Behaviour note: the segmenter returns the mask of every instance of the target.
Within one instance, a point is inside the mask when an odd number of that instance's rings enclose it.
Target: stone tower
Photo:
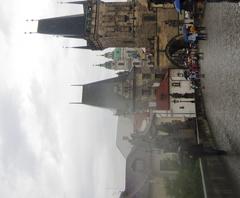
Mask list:
[[[89,0],[85,1],[68,2],[83,5],[84,13],[72,16],[68,16],[38,20],[38,33],[57,35],[65,37],[86,39],[88,45],[84,47],[85,49],[100,50],[111,47],[150,47],[156,33],[156,13],[147,9],[148,8],[135,1],[127,2],[103,2],[99,0]]]
[[[81,104],[82,104],[103,108],[113,110],[121,114],[127,114],[133,111],[134,106],[133,101],[134,96],[133,81],[133,73],[125,72],[119,72],[117,77],[112,78],[104,80],[94,82],[82,85],[72,85],[75,86],[81,86],[82,88],[82,97]]]

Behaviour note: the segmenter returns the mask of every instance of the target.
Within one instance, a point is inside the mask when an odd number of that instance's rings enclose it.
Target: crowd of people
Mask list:
[[[193,25],[195,24],[184,24],[183,27],[183,31],[184,41],[187,45],[187,47],[185,50],[184,62],[184,66],[186,69],[184,72],[184,77],[192,82],[192,88],[196,89],[200,88],[200,79],[205,76],[200,72],[200,66],[199,62],[203,57],[203,53],[199,52],[198,45],[198,41],[201,40],[205,40],[207,39],[207,35],[205,32],[205,28],[203,27],[197,27]]]

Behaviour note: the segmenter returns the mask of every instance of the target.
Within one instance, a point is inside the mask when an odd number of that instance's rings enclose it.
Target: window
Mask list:
[[[177,76],[180,77],[184,77],[184,74],[182,73],[177,73]]]
[[[120,66],[124,66],[124,63],[120,62],[117,64]]]
[[[135,66],[139,66],[141,64],[138,62],[133,62],[134,67]]]
[[[160,170],[167,171],[176,170],[178,167],[178,165],[176,161],[174,160],[166,159],[164,160],[160,160]]]
[[[136,159],[133,163],[132,167],[134,171],[139,172],[143,172],[145,169],[145,161],[141,159]]]
[[[146,21],[156,21],[156,15],[145,15],[144,17],[143,15],[143,20]]]
[[[151,78],[151,74],[149,73],[143,73],[142,76],[143,79],[150,79]]]
[[[142,96],[150,96],[151,94],[151,90],[146,88],[145,88],[143,89],[142,90]]]
[[[184,109],[184,106],[180,106],[179,109]]]
[[[124,20],[125,22],[129,21],[129,16],[125,15],[124,18]]]
[[[163,79],[165,74],[161,73],[155,73],[155,78]]]
[[[173,82],[172,85],[174,87],[180,87],[181,86],[180,82]]]
[[[123,43],[128,44],[134,44],[135,42],[130,40],[126,41],[127,40],[123,41]]]

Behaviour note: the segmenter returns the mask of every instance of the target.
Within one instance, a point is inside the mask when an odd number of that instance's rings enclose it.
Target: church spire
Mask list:
[[[132,93],[130,90],[129,97],[125,97],[125,96],[121,94],[122,87],[123,83],[127,80],[132,81],[132,77],[130,75],[126,74],[127,75],[124,75],[108,79],[90,83],[82,85],[82,103],[88,105],[105,108],[118,110],[118,109],[124,112],[131,111],[133,107]]]
[[[82,5],[87,3],[87,1],[69,1],[65,2],[63,1],[58,2],[61,4],[82,4]]]
[[[107,61],[107,62],[100,64],[95,65],[95,66],[104,67],[107,69],[112,69],[113,63],[113,61]]]
[[[92,47],[90,46],[75,46],[73,47],[62,47],[64,48],[77,49],[92,49]]]
[[[38,27],[37,32],[43,34],[57,35],[67,37],[81,38],[85,38],[86,34],[86,16],[83,14],[80,14],[76,15],[65,16],[53,18],[42,19],[38,21]]]

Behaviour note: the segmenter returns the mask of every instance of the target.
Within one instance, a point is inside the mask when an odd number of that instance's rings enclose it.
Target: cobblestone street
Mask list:
[[[231,169],[240,185],[240,155],[235,153],[240,153],[240,7],[236,4],[220,3],[222,4],[208,4],[205,13],[204,24],[207,28],[208,40],[201,42],[200,47],[201,51],[204,52],[204,59],[201,63],[202,73],[206,75],[202,82],[205,87],[203,91],[207,115],[218,144],[220,148],[230,151],[231,155],[226,158]]]

